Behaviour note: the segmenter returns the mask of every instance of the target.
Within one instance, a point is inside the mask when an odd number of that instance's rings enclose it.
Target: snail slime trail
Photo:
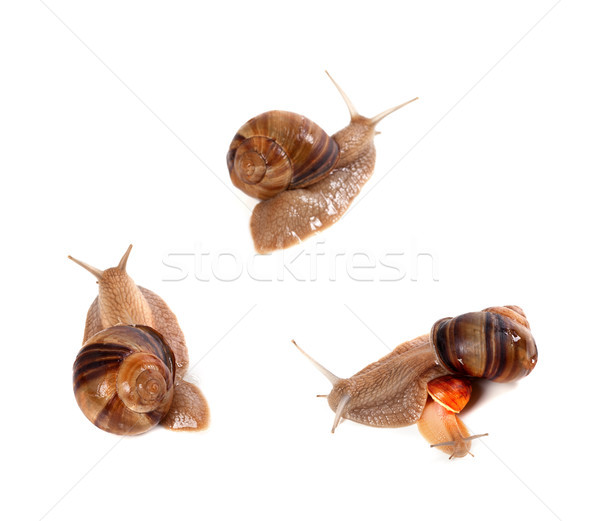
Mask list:
[[[201,430],[207,428],[209,421],[208,405],[199,388],[183,379],[189,364],[187,347],[176,317],[164,301],[152,291],[136,285],[126,271],[126,265],[132,247],[131,244],[117,266],[102,271],[74,258],[68,257],[94,275],[98,282],[99,293],[88,310],[84,333],[83,345],[76,358],[73,368],[73,386],[77,403],[87,418],[96,426],[114,434],[131,435],[143,433],[159,423],[172,430]]]
[[[430,444],[455,459],[469,454],[471,440],[484,435],[472,436],[457,416],[471,397],[471,378],[483,378],[500,382],[509,382],[525,377],[533,370],[537,362],[537,348],[524,313],[518,306],[489,307],[482,311],[440,320],[434,324],[430,333],[401,344],[392,352],[347,379],[337,377],[314,360],[294,343],[329,380],[333,386],[327,400],[335,415],[332,432],[334,432],[342,418],[373,427],[402,427],[417,423],[420,432]]]
[[[227,156],[227,163],[232,183],[246,194],[262,200],[253,210],[250,227],[257,253],[266,253],[293,246],[335,223],[347,210],[373,172],[375,164],[375,126],[389,114],[418,99],[413,99],[370,118],[359,115],[347,96],[333,79],[329,76],[347,104],[351,119],[349,125],[331,136],[309,119],[301,115],[284,111],[269,111],[252,118],[241,127],[233,138]]]

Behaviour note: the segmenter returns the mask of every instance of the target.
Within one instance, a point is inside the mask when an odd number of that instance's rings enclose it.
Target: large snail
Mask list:
[[[471,440],[482,435],[470,436],[467,429],[456,415],[469,401],[471,390],[470,378],[484,378],[501,382],[513,381],[529,374],[537,364],[537,348],[523,311],[515,306],[486,308],[482,311],[440,320],[434,324],[430,333],[399,345],[394,351],[347,379],[339,378],[319,364],[298,347],[332,383],[333,389],[326,398],[335,415],[332,433],[343,418],[374,427],[401,427],[417,423],[421,433],[431,444],[453,457],[462,457],[469,453]]]
[[[129,435],[143,433],[159,423],[172,430],[200,430],[208,427],[209,411],[205,398],[197,387],[183,379],[189,363],[187,348],[175,315],[158,295],[134,283],[126,272],[126,265],[132,246],[130,245],[117,267],[100,270],[73,258],[69,258],[89,271],[98,279],[99,293],[88,310],[82,347],[78,354],[73,367],[73,386],[77,403],[88,419],[98,427],[111,433]]]
[[[349,109],[351,120],[349,125],[331,136],[310,120],[292,112],[270,111],[251,119],[239,129],[232,141],[227,156],[228,167],[233,184],[248,195],[262,200],[253,210],[250,226],[256,250],[261,254],[292,246],[335,223],[342,216],[373,173],[375,162],[374,138],[376,125],[386,116],[417,99],[413,99],[370,118],[360,116],[347,96],[329,75]]]

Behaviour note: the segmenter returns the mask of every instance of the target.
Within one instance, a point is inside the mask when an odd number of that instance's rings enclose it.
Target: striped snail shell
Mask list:
[[[175,356],[160,333],[150,327],[141,325],[131,326],[119,325],[102,330],[87,341],[78,354],[73,367],[73,386],[77,403],[88,419],[98,427],[113,434],[141,434],[160,422],[170,409],[174,394]]]
[[[521,309],[515,306],[488,308],[480,312],[467,313],[453,318],[447,318],[437,321],[432,328],[430,339],[442,366],[452,373],[493,380],[499,382],[507,382],[525,377],[532,371],[537,362],[537,348],[526,319]]]
[[[233,184],[248,195],[262,200],[269,199],[285,190],[305,187],[316,182],[331,173],[338,160],[340,153],[338,143],[316,124],[307,118],[295,113],[275,110],[263,113],[251,119],[240,128],[232,141],[227,156],[228,167]]]
[[[468,379],[449,375],[445,375],[432,380],[427,383],[427,390],[430,397],[435,401],[451,412],[458,414],[466,405],[470,399],[472,391],[472,387],[471,383]]]

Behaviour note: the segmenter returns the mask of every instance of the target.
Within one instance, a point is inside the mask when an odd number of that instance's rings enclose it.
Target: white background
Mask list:
[[[2,174],[2,323],[4,412],[2,416],[2,519],[256,518],[261,519],[583,519],[596,512],[597,479],[585,475],[599,465],[597,450],[598,282],[598,143],[599,100],[597,6],[593,1],[562,0],[545,16],[555,2],[382,2],[229,2],[205,8],[194,2],[3,2],[0,15],[0,170]],[[476,457],[449,462],[441,452],[429,448],[415,428],[380,430],[346,422],[331,436],[332,411],[315,394],[328,392],[329,384],[290,344],[292,338],[336,374],[348,377],[401,342],[426,332],[437,318],[502,304],[518,304],[527,312],[539,349],[539,365],[529,377],[515,385],[486,385],[479,400],[462,415],[471,431],[491,434],[471,447]],[[97,290],[93,277],[66,259],[69,253],[102,269],[116,264],[130,242],[134,244],[128,270],[136,282],[159,293],[176,313],[187,338],[195,379],[211,404],[212,424],[204,433],[175,433],[158,428],[142,436],[123,439],[96,429],[79,411],[72,395],[71,366],[81,343],[85,314]],[[247,226],[253,201],[231,187],[224,159],[231,138],[246,119],[273,108],[306,114],[331,134],[347,123],[347,110],[323,70],[327,68],[367,117],[417,95],[421,99],[380,123],[375,173],[346,217],[327,231],[291,250],[256,260]],[[391,254],[400,263],[394,271],[382,264]]]

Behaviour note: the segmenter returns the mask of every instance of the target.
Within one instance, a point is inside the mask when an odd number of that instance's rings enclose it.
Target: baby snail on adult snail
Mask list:
[[[173,313],[164,301],[152,291],[136,285],[126,271],[126,265],[132,247],[131,244],[117,266],[102,271],[76,259],[68,257],[97,277],[99,293],[88,310],[82,347],[73,365],[73,386],[77,403],[87,418],[99,428],[115,434],[133,435],[145,432],[159,423],[171,430],[202,430],[209,424],[209,411],[207,403],[200,390],[193,384],[183,380],[189,363],[188,354],[183,334]]]
[[[269,111],[251,119],[239,129],[232,141],[227,156],[227,164],[233,184],[248,195],[262,200],[253,210],[250,226],[256,250],[261,254],[292,246],[335,223],[342,216],[373,173],[375,162],[374,138],[377,133],[375,127],[380,121],[393,112],[416,100],[416,98],[387,110],[372,118],[362,117],[356,110],[345,93],[327,73],[345,101],[351,116],[350,124],[331,136],[306,117],[287,111]]]
[[[339,378],[319,364],[297,346],[332,383],[333,389],[327,397],[329,405],[335,413],[332,433],[343,418],[374,427],[402,427],[417,423],[420,432],[430,444],[449,455],[450,459],[462,457],[470,453],[471,440],[485,435],[471,435],[457,415],[468,402],[471,394],[471,378],[482,378],[499,382],[510,382],[527,376],[537,364],[537,348],[524,313],[518,306],[489,307],[481,311],[439,320],[433,326],[430,333],[401,344],[390,353],[347,379]]]

